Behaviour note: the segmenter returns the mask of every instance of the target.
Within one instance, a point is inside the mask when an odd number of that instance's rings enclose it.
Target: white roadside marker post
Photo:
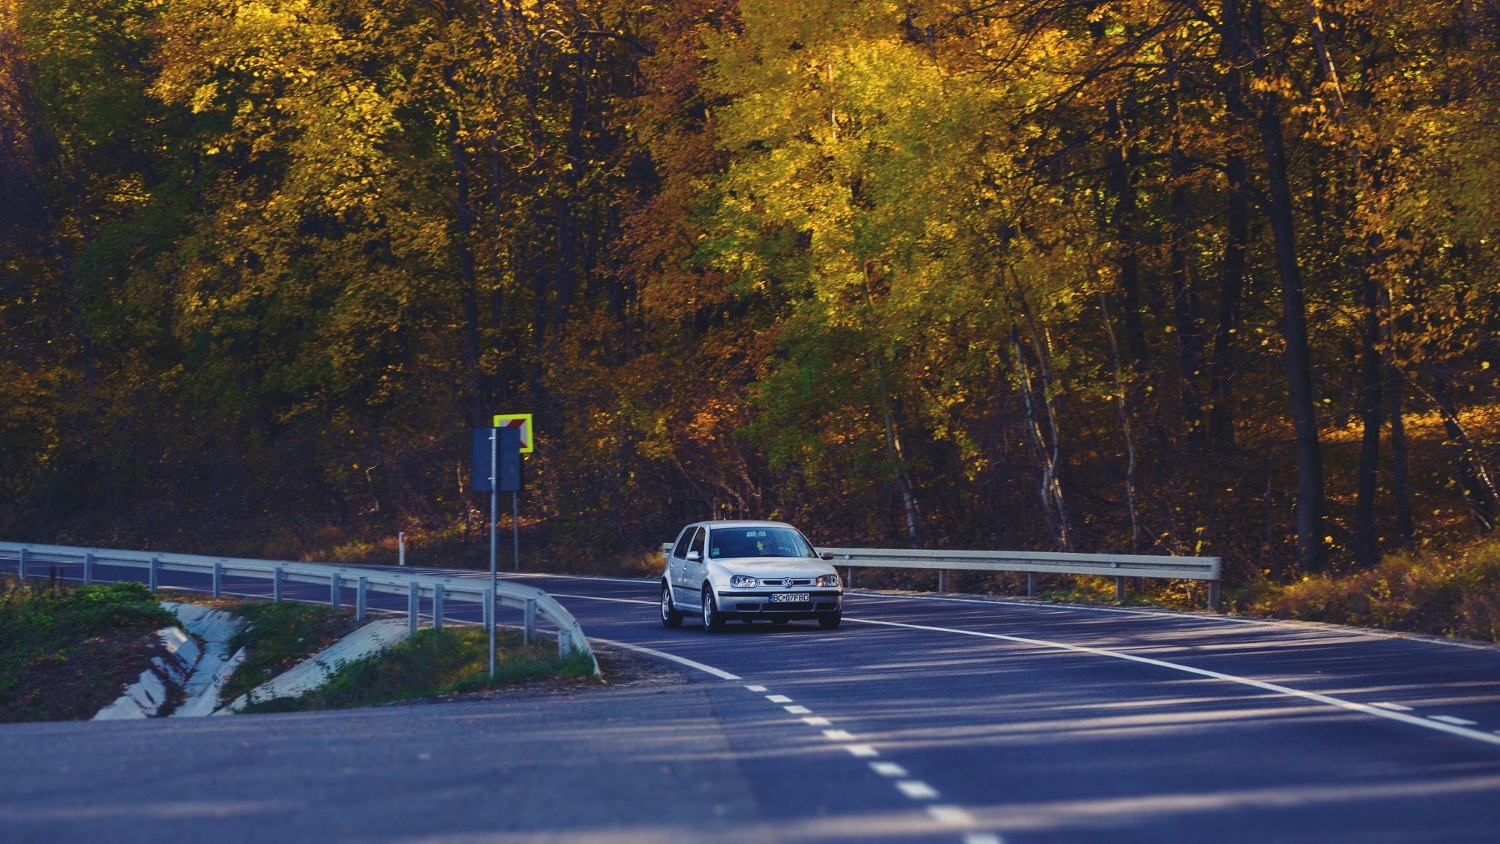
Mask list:
[[[406,553],[405,532],[398,532],[398,565],[404,567],[406,564]]]

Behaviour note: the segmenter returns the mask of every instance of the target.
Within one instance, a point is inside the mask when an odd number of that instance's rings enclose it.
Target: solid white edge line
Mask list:
[[[1156,659],[1103,649],[1010,635],[906,623],[854,618],[845,614],[844,620],[850,622],[987,638],[1112,658],[1169,669],[1212,679],[1235,683],[1266,691],[1434,730],[1500,747],[1499,736],[1333,697],[1266,682]]]
[[[725,680],[742,680],[739,676],[705,664],[689,659],[654,649],[603,638],[590,637],[590,640],[608,645],[619,647],[664,659],[701,671]]]
[[[657,606],[659,602],[634,599],[629,599],[558,593],[547,593],[556,598],[565,598],[606,602],[621,603],[626,603],[651,606]]]
[[[1436,715],[1432,716],[1428,716],[1428,719],[1457,726],[1476,726],[1478,722],[1471,720],[1453,716],[1443,715]]]

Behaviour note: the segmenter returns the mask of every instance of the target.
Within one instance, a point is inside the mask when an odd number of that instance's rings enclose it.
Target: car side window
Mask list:
[[[694,528],[688,528],[683,530],[672,553],[675,558],[685,558],[690,541],[694,534]]]
[[[706,534],[706,530],[700,527],[697,531],[688,550],[689,552],[698,551],[700,561],[704,559],[703,555],[705,544]]]

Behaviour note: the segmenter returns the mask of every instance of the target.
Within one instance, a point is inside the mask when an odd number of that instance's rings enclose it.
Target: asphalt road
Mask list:
[[[1217,841],[1500,842],[1500,649],[1319,626],[1014,601],[852,593],[843,628],[742,626],[709,635],[692,619],[669,631],[656,620],[656,586],[649,582],[534,576],[524,580],[551,592],[575,614],[590,637],[676,657],[684,682],[547,698],[180,722],[0,726],[0,840],[143,841],[149,839],[419,841],[858,841],[903,842]],[[460,617],[474,608],[449,604]]]

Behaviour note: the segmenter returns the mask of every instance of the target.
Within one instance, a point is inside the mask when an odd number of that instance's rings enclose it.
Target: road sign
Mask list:
[[[498,476],[498,491],[518,492],[522,486],[520,448],[521,431],[518,427],[506,428],[472,428],[472,454],[471,487],[474,491],[491,492],[490,480],[492,468]],[[498,441],[497,453],[492,460],[490,449],[492,432]]]
[[[494,426],[498,428],[517,428],[521,430],[520,447],[520,453],[528,454],[534,452],[534,431],[531,414],[496,414],[493,421]]]

